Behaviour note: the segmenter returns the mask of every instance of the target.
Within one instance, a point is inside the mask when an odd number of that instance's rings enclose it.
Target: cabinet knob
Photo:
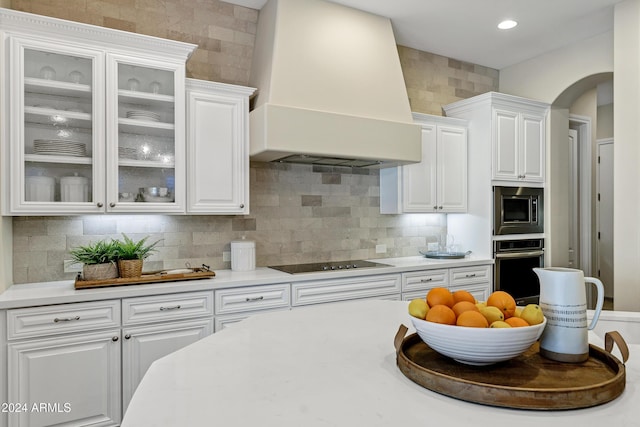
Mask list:
[[[438,209],[438,206],[433,206],[433,209],[436,210]]]
[[[127,340],[131,338],[131,334],[126,334],[125,336],[125,340],[126,338]]]
[[[112,202],[108,205],[112,208],[114,208],[116,205],[116,203],[114,202]]]
[[[244,204],[240,204],[240,208],[242,209],[246,206]]]
[[[102,208],[104,206],[102,202],[97,202],[97,206],[98,208]]]
[[[119,337],[117,336],[113,336],[112,339],[113,342],[115,342],[119,340]]]
[[[443,206],[439,206],[438,209],[442,210],[443,208]]]

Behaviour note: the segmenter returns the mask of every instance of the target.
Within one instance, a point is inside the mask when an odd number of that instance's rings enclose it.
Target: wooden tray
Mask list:
[[[146,284],[164,282],[189,280],[209,278],[215,276],[215,272],[207,270],[201,270],[199,269],[190,273],[168,274],[160,272],[149,274],[143,274],[142,276],[133,278],[120,278],[100,280],[83,280],[76,277],[75,285],[75,289],[82,289],[117,286],[140,284]]]
[[[404,338],[408,328],[402,324],[394,342],[397,352],[397,365],[403,374],[416,383],[428,389],[457,399],[494,406],[535,410],[561,410],[591,407],[611,401],[620,395],[625,387],[625,365],[610,354],[614,339],[622,353],[625,362],[628,357],[628,349],[621,336],[616,332],[609,332],[605,340],[607,351],[590,344],[590,358],[584,363],[574,364],[557,362],[542,357],[539,353],[539,343],[535,344],[521,356],[498,364],[486,366],[472,366],[459,363],[434,351],[414,333]]]

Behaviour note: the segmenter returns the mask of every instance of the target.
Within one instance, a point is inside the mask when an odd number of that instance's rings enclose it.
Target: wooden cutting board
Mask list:
[[[121,278],[98,280],[84,280],[76,278],[75,285],[75,289],[82,289],[117,286],[140,284],[145,284],[165,282],[210,278],[215,276],[215,272],[206,270],[199,270],[188,273],[168,274],[160,272],[149,274],[143,274],[142,276],[133,278]]]
[[[416,383],[430,390],[461,400],[495,406],[521,409],[542,410],[559,410],[583,408],[599,405],[611,401],[620,395],[625,387],[625,365],[608,352],[590,344],[590,357],[586,362],[577,364],[557,362],[542,357],[539,352],[539,343],[536,343],[522,355],[509,361],[487,366],[471,366],[460,363],[438,353],[423,342],[417,334],[412,334],[403,339],[407,329],[403,324],[396,337],[397,365],[403,374]]]

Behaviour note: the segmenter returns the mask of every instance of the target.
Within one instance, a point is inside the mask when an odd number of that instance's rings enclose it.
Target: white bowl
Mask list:
[[[511,359],[525,352],[541,335],[547,322],[546,317],[542,324],[525,327],[499,328],[480,328],[446,325],[423,320],[410,316],[415,329],[422,340],[432,349],[461,363],[472,365],[488,365]]]

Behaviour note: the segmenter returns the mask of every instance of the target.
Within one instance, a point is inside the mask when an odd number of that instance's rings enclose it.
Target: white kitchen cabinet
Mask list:
[[[232,85],[191,79],[186,79],[187,113],[187,212],[191,214],[249,214],[249,98],[256,89]]]
[[[153,362],[167,355],[199,340],[213,333],[213,317],[202,319],[177,322],[170,322],[134,327],[123,327],[122,370],[123,383],[122,388],[122,406],[124,414],[138,385]]]
[[[408,301],[417,298],[425,298],[429,290],[436,287],[444,287],[448,289],[452,292],[459,290],[465,290],[469,292],[479,301],[485,301],[493,290],[492,279],[492,266],[488,264],[468,267],[457,267],[446,269],[436,269],[402,273],[402,299]]]
[[[466,121],[414,113],[414,121],[422,125],[422,162],[393,168],[388,168],[380,170],[380,205],[381,213],[456,213],[465,212],[467,208],[467,136]]]
[[[185,103],[184,96],[185,62],[196,45],[161,39],[3,9],[0,14],[0,35],[3,45],[2,109],[4,128],[1,135],[3,160],[3,215],[46,215],[116,212],[185,212]],[[139,190],[148,187],[160,187],[168,189],[156,196]]]
[[[494,108],[492,113],[493,153],[493,180],[523,183],[544,183],[545,123],[545,112],[522,112],[522,108],[515,106],[509,110],[502,106],[498,108]]]
[[[380,299],[382,298],[399,299],[401,291],[401,278],[400,274],[387,274],[383,275],[376,275],[352,277],[346,277],[335,279],[312,280],[292,283],[292,307],[314,304],[344,301],[357,299],[372,298]]]
[[[7,402],[19,402],[25,405],[26,411],[9,413],[8,426],[82,425],[111,426],[118,425],[121,419],[121,374],[120,307],[117,300],[103,301],[16,309],[7,311]]]
[[[214,294],[215,300],[215,313],[216,317],[222,315],[235,314],[260,310],[287,308],[290,307],[291,284],[287,283],[278,284],[241,287],[216,290]]]
[[[122,359],[122,376],[123,380],[122,395],[122,406],[125,411],[139,383],[149,367],[154,361],[213,333],[213,291],[202,291],[122,299],[123,348]]]

